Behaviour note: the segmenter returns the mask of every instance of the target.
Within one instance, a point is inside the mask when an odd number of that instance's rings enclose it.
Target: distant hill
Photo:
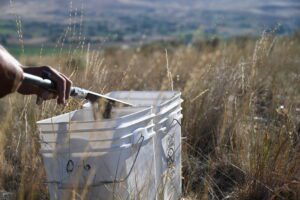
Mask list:
[[[68,24],[72,24],[73,36],[84,34],[91,41],[100,41],[105,40],[123,42],[137,41],[142,39],[149,40],[155,40],[161,38],[181,37],[188,40],[195,35],[195,30],[203,37],[217,36],[220,37],[228,37],[238,35],[255,35],[260,34],[262,30],[277,28],[277,33],[281,34],[290,33],[300,28],[300,1],[296,0],[246,0],[242,1],[234,0],[204,0],[200,1],[194,0],[84,0],[74,0],[70,1],[62,0],[0,0],[0,37],[5,38],[16,38],[16,29],[15,22],[16,16],[20,16],[22,24],[24,37],[27,41],[33,38],[43,38],[47,41],[53,42],[63,34]]]

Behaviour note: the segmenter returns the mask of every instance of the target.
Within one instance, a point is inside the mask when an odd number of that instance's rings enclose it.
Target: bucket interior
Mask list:
[[[175,97],[179,97],[180,99],[180,92],[174,91],[162,91],[164,92],[156,91],[113,91],[111,92],[106,94],[107,96],[125,101],[137,106],[137,107],[146,106],[158,106],[162,105],[168,101]]]

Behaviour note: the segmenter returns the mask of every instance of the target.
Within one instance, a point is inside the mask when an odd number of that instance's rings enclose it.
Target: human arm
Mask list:
[[[5,96],[10,93],[15,92],[20,86],[23,79],[23,71],[20,63],[12,56],[0,45],[0,98]]]
[[[11,55],[0,45],[0,98],[10,93],[17,91],[21,94],[26,95],[30,95],[35,94],[41,99],[46,100],[52,98],[57,98],[57,103],[61,104],[65,104],[67,99],[69,98],[70,90],[72,83],[66,76],[60,73],[54,69],[48,66],[34,67],[24,67]],[[23,77],[24,72],[38,76],[43,77],[44,74],[47,74],[48,78],[52,80],[56,84],[57,88],[57,92],[55,94],[51,93],[46,90],[42,88],[22,83]]]

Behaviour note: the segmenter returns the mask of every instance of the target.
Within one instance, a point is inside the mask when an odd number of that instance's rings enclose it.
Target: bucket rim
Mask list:
[[[67,122],[51,122],[52,120],[51,119],[60,117],[64,115],[74,113],[83,110],[88,108],[86,108],[80,109],[66,113],[55,116],[37,121],[36,124],[39,125],[43,125],[60,124],[66,124],[81,123],[79,124],[87,123],[104,122],[104,123],[117,121],[118,120],[124,120],[124,118],[128,118],[141,113],[144,112],[150,111],[152,114],[152,111],[153,107],[151,106],[147,107],[141,107],[142,110],[133,113],[127,114],[125,115],[120,117],[107,119],[96,120],[80,121],[76,120]],[[47,120],[51,120],[50,122],[43,122]]]

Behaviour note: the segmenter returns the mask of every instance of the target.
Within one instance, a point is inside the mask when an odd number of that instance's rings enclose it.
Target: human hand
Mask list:
[[[31,67],[23,68],[23,71],[29,74],[35,75],[40,77],[49,79],[55,83],[56,85],[57,91],[56,93],[50,92],[48,90],[35,86],[23,83],[19,86],[18,92],[24,95],[30,95],[34,94],[38,95],[37,104],[41,104],[43,100],[56,99],[58,104],[66,104],[66,100],[68,99],[70,94],[70,90],[72,83],[66,76],[52,68],[48,66],[43,66],[41,67]]]

